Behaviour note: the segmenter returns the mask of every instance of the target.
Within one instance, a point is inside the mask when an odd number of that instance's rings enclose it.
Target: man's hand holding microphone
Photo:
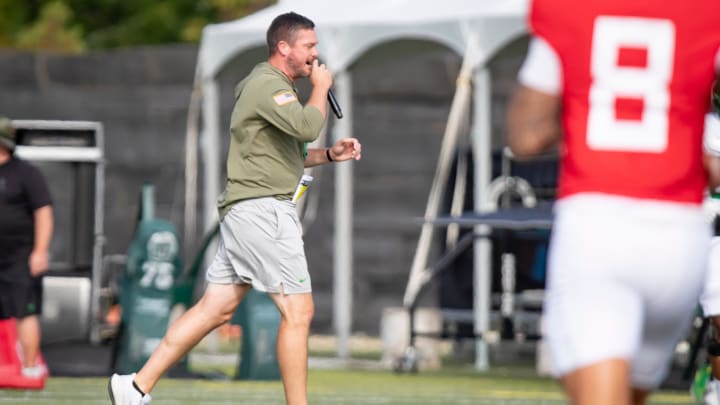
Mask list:
[[[312,64],[312,70],[310,76],[310,80],[314,88],[313,93],[314,96],[315,88],[322,92],[322,89],[327,89],[326,94],[327,101],[330,105],[336,117],[339,119],[343,117],[342,111],[335,97],[331,87],[332,85],[332,75],[325,65],[316,58]],[[320,110],[327,116],[327,111],[326,108]]]

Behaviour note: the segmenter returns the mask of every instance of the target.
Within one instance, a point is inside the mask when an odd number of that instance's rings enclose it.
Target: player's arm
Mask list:
[[[507,116],[508,143],[514,155],[520,159],[529,157],[549,150],[556,146],[560,138],[559,117],[560,104],[558,96],[542,92],[520,84],[516,91],[511,102]]]
[[[29,263],[30,271],[33,276],[37,276],[47,271],[49,264],[49,251],[50,243],[53,231],[53,212],[51,204],[39,208],[34,211],[34,244]]]
[[[23,186],[28,198],[28,204],[33,209],[34,233],[33,249],[29,258],[29,263],[30,271],[32,276],[37,276],[47,271],[49,264],[49,252],[52,235],[53,233],[54,221],[51,197],[45,179],[39,170],[33,166],[29,166],[23,175],[24,182]]]
[[[720,191],[718,188],[720,188],[720,157],[706,153],[704,156],[704,164],[706,169],[708,173],[708,186],[711,191],[715,192]]]
[[[560,138],[559,116],[561,104],[562,70],[559,58],[553,48],[542,37],[533,37],[530,43],[527,56],[518,75],[519,85],[512,98],[507,115],[508,143],[514,155],[520,159],[544,152],[556,146]]]
[[[706,115],[704,137],[704,154],[703,159],[706,170],[708,174],[708,185],[711,191],[716,192],[720,186],[720,92],[720,81],[716,81],[712,90],[712,102],[714,110]]]

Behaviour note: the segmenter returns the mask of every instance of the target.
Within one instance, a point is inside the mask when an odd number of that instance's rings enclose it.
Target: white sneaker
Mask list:
[[[29,378],[36,379],[46,378],[49,374],[47,368],[44,364],[39,364],[32,367],[22,367],[22,373],[23,377]]]
[[[716,380],[711,378],[710,381],[707,382],[703,398],[703,405],[720,405],[720,390],[718,386],[719,382]]]
[[[149,394],[142,395],[133,385],[133,381],[136,374],[135,373],[128,375],[123,375],[113,374],[108,383],[108,392],[113,405],[146,405],[150,404],[151,398]]]

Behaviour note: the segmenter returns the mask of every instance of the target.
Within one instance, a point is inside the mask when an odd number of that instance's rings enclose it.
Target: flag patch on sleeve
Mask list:
[[[281,106],[294,101],[296,100],[296,97],[292,92],[288,91],[283,91],[273,96],[274,101],[275,101],[278,106]]]

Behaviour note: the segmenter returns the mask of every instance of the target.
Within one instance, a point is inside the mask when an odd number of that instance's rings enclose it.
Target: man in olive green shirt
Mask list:
[[[221,219],[238,200],[270,196],[289,201],[306,165],[304,153],[306,143],[314,141],[318,137],[325,120],[325,114],[321,109],[310,103],[306,106],[299,104],[291,79],[278,68],[267,62],[258,65],[237,87],[236,103],[231,118],[229,157],[227,164],[227,186],[219,201]],[[324,148],[320,154],[321,163],[327,160]],[[321,99],[322,106],[326,104],[325,99]],[[313,93],[322,93],[319,89]]]
[[[218,252],[207,273],[208,286],[200,301],[170,326],[166,335],[142,369],[135,374],[112,376],[109,383],[109,393],[114,404],[149,404],[149,393],[163,374],[209,332],[230,319],[247,291],[252,288],[268,292],[280,311],[281,321],[277,338],[278,361],[288,404],[307,405],[307,348],[309,329],[314,309],[299,219],[291,199],[305,168],[335,161],[360,160],[362,145],[354,138],[341,139],[328,149],[307,149],[305,145],[318,137],[327,116],[327,95],[332,83],[331,72],[317,60],[317,39],[312,21],[293,12],[277,16],[267,31],[269,61],[260,64],[239,84],[232,116],[226,187],[218,202],[221,219],[221,235]],[[313,90],[305,106],[299,103],[293,82],[300,77],[309,77]]]

